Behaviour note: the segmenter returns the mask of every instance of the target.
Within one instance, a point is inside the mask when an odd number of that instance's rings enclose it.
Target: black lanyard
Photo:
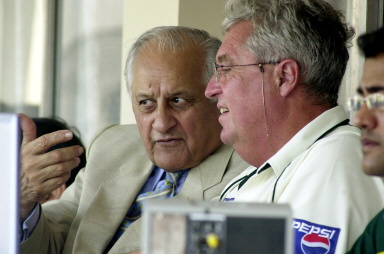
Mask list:
[[[258,174],[264,171],[269,168],[270,168],[270,166],[267,162],[260,170],[256,169],[249,174],[239,179],[234,182],[221,194],[220,199],[221,201],[224,196],[229,190],[233,186],[237,183],[240,182],[238,189],[238,190],[254,175],[258,172]],[[349,119],[346,119],[332,127],[321,135],[310,147],[318,141],[320,140],[337,128],[341,126],[348,125],[349,123]],[[285,169],[292,163],[290,162],[284,169],[276,181],[274,187],[272,197],[272,204],[274,201],[276,188],[279,180],[282,175],[285,171]]]

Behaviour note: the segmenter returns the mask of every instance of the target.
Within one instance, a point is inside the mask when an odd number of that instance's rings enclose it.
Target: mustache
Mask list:
[[[171,135],[167,135],[155,137],[152,137],[151,140],[153,142],[166,142],[172,140],[176,140],[183,139],[182,136],[183,135],[173,134]]]

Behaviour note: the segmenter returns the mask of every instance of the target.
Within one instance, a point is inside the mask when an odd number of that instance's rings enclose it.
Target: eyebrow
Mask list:
[[[169,94],[169,97],[174,97],[183,96],[187,96],[191,94],[192,93],[186,90],[182,90],[180,91],[179,91]]]
[[[359,95],[363,95],[364,93],[365,92],[369,94],[375,93],[379,92],[384,91],[384,87],[380,85],[374,85],[363,89],[361,86],[357,89],[357,92]]]
[[[230,63],[232,60],[226,53],[225,55],[221,55],[218,57],[217,58],[217,62],[219,63],[226,62]]]
[[[192,91],[186,89],[182,89],[182,90],[167,94],[167,97],[172,98],[172,97],[185,96],[190,96],[194,94]],[[141,99],[149,99],[154,97],[154,93],[138,92],[135,97]]]
[[[142,98],[146,99],[152,97],[150,96],[154,96],[148,93],[142,92],[138,92],[134,97],[138,98]]]

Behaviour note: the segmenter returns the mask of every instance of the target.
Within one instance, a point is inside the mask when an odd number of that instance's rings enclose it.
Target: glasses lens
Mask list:
[[[384,95],[380,93],[377,93],[370,95],[366,97],[367,105],[369,109],[378,110],[383,110],[384,108]]]
[[[356,95],[356,96],[349,98],[347,102],[348,107],[350,111],[358,111],[361,107],[364,102],[364,98],[361,97]]]
[[[364,98],[358,95],[355,96],[348,99],[347,103],[349,111],[358,111],[363,105],[365,101],[369,110],[384,110],[384,94],[378,93],[374,93]]]

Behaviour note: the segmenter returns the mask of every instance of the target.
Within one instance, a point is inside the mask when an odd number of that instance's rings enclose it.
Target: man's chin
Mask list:
[[[220,138],[223,143],[227,145],[233,145],[233,138],[231,138],[231,134],[230,136],[228,132],[224,132],[226,131],[223,129],[220,134]]]
[[[181,158],[180,155],[176,154],[168,154],[165,156],[156,156],[154,160],[154,164],[168,172],[174,172],[179,171],[185,169],[188,167],[187,163],[180,159]]]
[[[363,169],[366,174],[373,176],[384,176],[384,160],[383,156],[374,156],[364,155],[363,162]]]

